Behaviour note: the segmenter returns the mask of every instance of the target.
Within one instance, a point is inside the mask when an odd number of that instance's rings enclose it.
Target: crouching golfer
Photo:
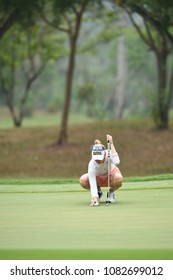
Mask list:
[[[91,148],[92,152],[92,157],[88,165],[88,173],[81,176],[79,182],[82,187],[91,191],[91,198],[92,196],[91,206],[98,206],[101,198],[103,194],[100,187],[104,187],[108,186],[108,178],[110,179],[109,190],[107,194],[106,203],[115,203],[115,191],[122,186],[122,182],[123,178],[121,173],[119,169],[116,165],[120,164],[120,159],[113,143],[112,136],[107,134],[107,141],[110,146],[110,150],[105,148],[105,146],[98,140],[94,140],[94,144]],[[110,164],[108,166],[108,160],[110,160]],[[109,176],[108,173],[108,168],[109,170]]]

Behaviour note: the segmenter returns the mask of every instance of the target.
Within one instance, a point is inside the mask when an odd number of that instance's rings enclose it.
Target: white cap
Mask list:
[[[92,159],[97,160],[103,160],[104,159],[105,151],[103,151],[105,150],[101,151],[95,150],[97,151],[92,151]]]

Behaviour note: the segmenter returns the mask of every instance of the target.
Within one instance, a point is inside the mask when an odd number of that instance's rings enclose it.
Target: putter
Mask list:
[[[107,196],[108,198],[108,194],[110,189],[110,143],[108,139],[107,143],[108,157],[108,189]],[[109,202],[106,202],[106,205],[109,205]]]

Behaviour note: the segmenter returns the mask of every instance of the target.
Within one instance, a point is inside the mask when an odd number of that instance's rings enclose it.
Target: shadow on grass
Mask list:
[[[0,260],[173,260],[173,249],[96,249],[78,249],[80,250],[74,249],[60,249],[62,250],[54,249],[9,249],[4,250],[0,250]]]

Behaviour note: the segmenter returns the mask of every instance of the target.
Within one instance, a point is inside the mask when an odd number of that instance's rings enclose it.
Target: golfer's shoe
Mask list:
[[[107,194],[106,203],[114,203],[115,201],[115,193],[113,192],[108,192]]]
[[[98,192],[99,202],[101,198],[103,195],[103,193],[100,189]]]

